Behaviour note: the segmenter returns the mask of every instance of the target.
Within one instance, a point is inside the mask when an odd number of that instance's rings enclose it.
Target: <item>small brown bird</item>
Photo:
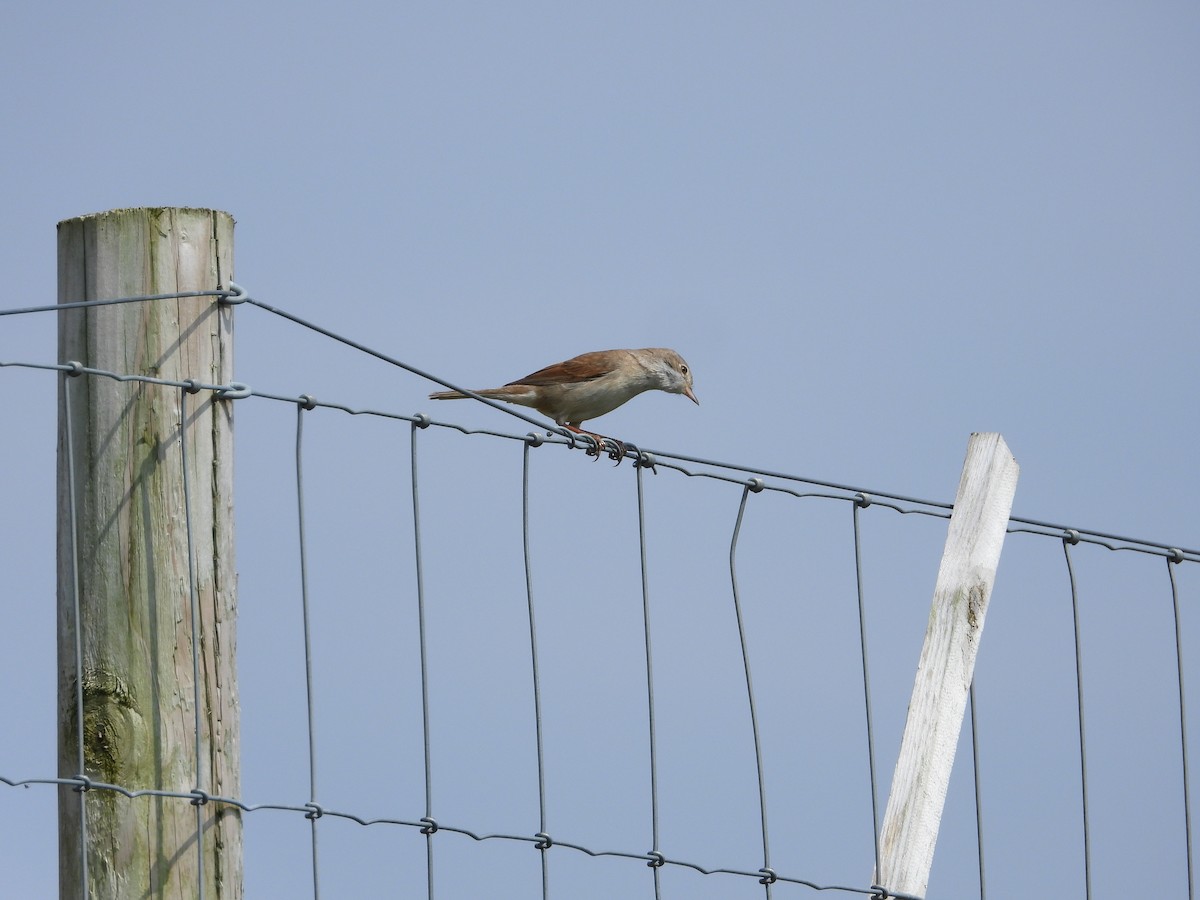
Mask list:
[[[557,425],[596,439],[593,455],[597,455],[604,437],[581,429],[582,423],[610,412],[642,392],[655,389],[684,395],[694,402],[699,403],[692,389],[693,379],[691,369],[676,351],[663,348],[595,351],[549,366],[501,387],[475,391],[481,396],[533,408],[554,420]],[[468,395],[455,391],[442,391],[430,394],[430,399],[463,399]],[[608,437],[616,447],[615,459],[624,455],[624,444]]]

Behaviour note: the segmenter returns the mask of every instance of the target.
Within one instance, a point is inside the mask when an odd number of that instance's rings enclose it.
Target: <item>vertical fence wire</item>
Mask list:
[[[180,416],[179,431],[187,560],[191,625],[191,639],[193,681],[195,781],[196,791],[203,791],[202,723],[201,708],[200,655],[200,625],[199,602],[196,575],[190,479],[189,473],[188,436],[188,411],[187,398],[190,388],[180,388]],[[205,807],[198,799],[194,802],[196,827],[197,875],[199,900],[205,898],[203,819]]]
[[[180,387],[179,434],[191,625],[196,806],[196,843],[199,897],[205,897],[204,827],[205,781],[200,647],[203,621],[200,605],[189,462],[189,396],[200,389],[191,383]],[[79,794],[81,894],[89,897],[86,759],[85,750],[81,583],[77,492],[79,483],[71,379],[77,372],[63,374],[65,444],[74,622],[76,753],[82,784],[75,788]],[[313,408],[302,401],[297,414],[295,455],[300,572],[306,678],[310,791],[309,814],[312,843],[313,896],[319,897],[317,821],[324,814],[317,800],[314,682],[304,498],[303,451],[303,413]],[[543,900],[549,897],[547,850],[551,845],[547,821],[542,710],[530,539],[530,447],[538,444],[528,440],[523,444],[522,523],[526,589],[529,621],[539,798],[539,843]],[[434,897],[432,835],[439,829],[433,817],[429,686],[418,482],[417,431],[431,423],[419,418],[411,426],[411,472],[422,688],[426,828],[428,895]],[[652,842],[650,865],[654,872],[655,897],[661,897],[660,870],[666,861],[660,850],[659,787],[643,471],[635,466],[643,617],[646,660]],[[749,494],[764,489],[758,478],[745,482],[730,545],[730,578],[743,660],[756,759],[764,857],[761,882],[770,898],[774,874],[770,867],[764,768],[745,624],[740,600],[736,555]],[[1077,702],[1085,892],[1092,897],[1090,821],[1083,676],[1080,596],[1071,549],[1081,537],[1069,529],[1061,538],[1071,593]],[[1173,612],[1180,723],[1180,744],[1188,889],[1188,898],[1194,897],[1194,884],[1181,605],[1175,569],[1185,559],[1183,551],[1171,550],[1166,557]],[[879,864],[879,816],[866,633],[860,510],[870,505],[870,498],[860,493],[853,503],[854,550],[876,868]],[[969,689],[980,897],[986,898],[976,690],[973,683]]]
[[[77,771],[80,777],[86,777],[84,731],[82,629],[81,602],[81,581],[79,567],[76,474],[76,459],[73,422],[73,409],[71,383],[78,371],[63,374],[63,390],[67,461],[66,465],[71,545],[71,560],[74,639],[75,692]],[[87,794],[85,788],[76,788],[79,798],[80,838],[80,897],[85,900],[89,897]]]
[[[303,425],[305,413],[310,407],[303,401],[297,405],[297,417],[295,449],[296,490],[297,502],[299,563],[305,663],[310,793],[310,811],[307,815],[310,822],[313,890],[314,900],[319,899],[319,862],[317,821],[321,815],[317,795],[317,771],[312,653],[307,572],[306,523],[304,510],[303,449]]]
[[[759,806],[763,852],[762,882],[767,899],[772,896],[771,888],[775,880],[775,872],[771,869],[769,848],[766,791],[758,719],[752,682],[747,639],[739,593],[736,569],[736,551],[748,498],[752,490],[756,492],[762,490],[762,481],[753,479],[744,486],[731,540],[729,557],[732,597],[741,649],[753,741],[754,745],[759,798]]]
[[[1073,533],[1068,533],[1062,540],[1070,586],[1072,607],[1076,676],[1078,722],[1080,757],[1080,770],[1084,861],[1085,895],[1088,900],[1092,897],[1091,876],[1090,817],[1089,819],[1085,727],[1080,621],[1077,586],[1071,557],[1070,548],[1079,538]]]
[[[979,750],[975,683],[973,679],[969,689],[970,720],[976,826],[978,871],[980,894],[980,900],[986,900],[986,887],[984,857],[983,823],[981,795],[981,781],[979,759]]]
[[[660,831],[659,815],[654,690],[646,540],[644,514],[643,466],[635,467],[637,494],[638,532],[639,541],[646,671],[647,681],[648,731],[650,777],[652,845],[650,866],[653,872],[655,899],[659,900],[661,893],[660,871],[664,861],[659,845]]]
[[[861,558],[861,538],[859,520],[860,509],[867,507],[871,501],[866,495],[861,493],[856,496],[852,509],[855,569],[863,682],[864,705],[871,799],[873,847],[876,878],[880,869],[878,792],[873,734],[873,722],[866,633],[864,591]]]
[[[522,527],[523,549],[530,641],[538,784],[539,820],[538,842],[536,846],[540,852],[543,900],[549,900],[547,851],[550,846],[547,827],[542,710],[532,574],[529,529],[529,465],[531,444],[527,441],[523,446],[522,490]]]
[[[78,507],[78,473],[71,379],[81,371],[63,372],[66,472],[71,546],[70,561],[73,590],[76,744],[79,786],[81,896],[89,894],[86,750],[84,719],[84,673]],[[204,761],[203,757],[200,671],[201,617],[194,542],[188,444],[188,395],[200,389],[190,383],[180,388],[180,451],[191,615],[196,799],[196,831],[199,896],[204,897],[203,807]],[[302,457],[304,411],[314,408],[302,400],[297,416],[295,453],[300,572],[306,678],[310,789],[309,818],[311,822],[313,895],[319,897],[317,821],[324,814],[317,800],[314,684],[309,602]],[[417,430],[431,423],[424,416],[411,424],[412,493],[421,666],[425,793],[428,895],[434,898],[432,835],[439,829],[432,815],[430,712],[421,536],[418,493]],[[651,866],[654,871],[655,897],[660,895],[659,870],[665,862],[660,851],[658,771],[643,472],[635,466],[647,680],[652,838]],[[736,570],[736,553],[749,493],[763,490],[761,481],[754,479],[744,485],[730,548],[730,576],[743,659],[757,767],[764,857],[763,882],[769,898],[775,874],[770,870],[764,769],[748,650]],[[1084,700],[1080,600],[1071,551],[1081,535],[1068,529],[1062,539],[1072,603],[1086,897],[1091,898],[1091,846]],[[540,850],[548,849],[542,718],[529,531],[529,448],[535,441],[524,444],[522,517],[538,765]],[[1189,899],[1194,896],[1194,887],[1181,608],[1175,570],[1185,551],[1171,550],[1166,557],[1173,609],[1180,721],[1180,743]],[[856,576],[876,865],[879,861],[879,824],[861,558],[859,509],[871,505],[868,496],[857,495],[853,513]],[[975,684],[970,685],[972,755],[975,775],[976,826],[981,900],[986,896]],[[546,854],[541,852],[543,898],[549,897]]]
[[[422,700],[422,724],[424,759],[425,807],[424,826],[421,830],[426,837],[427,893],[429,900],[434,899],[434,868],[433,835],[437,830],[437,824],[432,812],[432,789],[429,688],[425,604],[418,481],[418,471],[417,436],[418,430],[428,426],[428,419],[422,418],[410,424],[410,457],[416,589],[417,598],[419,651]]]
[[[1180,719],[1180,738],[1186,855],[1188,890],[1189,900],[1194,897],[1194,886],[1190,800],[1189,765],[1187,739],[1182,642],[1182,629],[1178,591],[1175,574],[1175,567],[1183,558],[1182,552],[1174,551],[1172,555],[1167,557],[1167,568],[1170,582],[1174,619],[1174,625]]]

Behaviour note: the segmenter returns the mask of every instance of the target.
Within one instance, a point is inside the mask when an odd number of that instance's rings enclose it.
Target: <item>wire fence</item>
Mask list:
[[[844,802],[859,824],[854,834],[867,839],[847,852],[858,861],[860,874],[879,864],[880,796],[886,785],[879,780],[891,756],[879,757],[876,746],[880,732],[879,687],[872,685],[871,674],[881,663],[878,642],[872,649],[870,616],[876,612],[865,572],[874,565],[887,565],[888,561],[872,557],[876,550],[865,535],[865,519],[876,521],[880,510],[934,521],[950,518],[950,504],[874,489],[869,489],[676,453],[634,447],[613,456],[618,464],[627,457],[632,465],[624,471],[634,480],[636,513],[636,583],[640,597],[638,680],[642,683],[645,728],[640,747],[623,767],[643,769],[647,822],[630,829],[630,834],[649,836],[649,850],[636,849],[636,837],[615,848],[574,838],[554,825],[553,795],[560,782],[553,776],[554,754],[547,750],[546,690],[561,691],[562,685],[546,675],[544,656],[548,648],[538,629],[539,615],[548,613],[547,598],[556,602],[572,594],[571,586],[544,592],[538,587],[545,581],[562,581],[562,570],[538,544],[539,529],[547,526],[537,507],[537,494],[533,486],[544,452],[580,449],[597,452],[588,439],[484,398],[476,398],[539,429],[525,434],[471,428],[418,413],[410,415],[319,400],[307,394],[285,395],[257,390],[244,383],[211,384],[193,380],[173,380],[137,373],[100,371],[69,360],[57,363],[28,363],[0,361],[0,368],[35,370],[54,374],[60,379],[69,410],[72,385],[81,377],[137,383],[151,389],[178,392],[181,428],[187,428],[189,396],[208,392],[215,400],[238,401],[239,410],[260,402],[295,410],[293,449],[292,527],[296,538],[296,601],[287,601],[299,620],[298,638],[303,645],[305,765],[308,785],[307,798],[288,797],[285,802],[257,802],[210,793],[202,763],[199,641],[192,641],[192,666],[197,693],[194,698],[195,786],[188,790],[170,790],[162,785],[142,786],[108,784],[89,777],[85,770],[82,728],[78,730],[77,771],[69,777],[20,777],[4,770],[4,760],[0,757],[0,780],[12,787],[54,786],[59,791],[75,791],[82,811],[90,796],[101,793],[134,801],[146,797],[189,803],[196,807],[196,864],[203,870],[203,813],[206,808],[235,808],[252,820],[268,809],[286,813],[308,822],[311,896],[331,890],[319,864],[331,853],[321,842],[331,821],[341,820],[365,826],[394,826],[423,836],[424,856],[423,888],[429,898],[466,896],[435,882],[435,874],[444,874],[462,861],[456,854],[450,863],[442,855],[441,835],[460,835],[478,842],[530,846],[539,851],[541,897],[573,895],[555,876],[559,850],[573,850],[588,857],[640,863],[650,868],[644,895],[658,898],[675,894],[668,874],[681,871],[726,876],[742,890],[745,884],[769,898],[781,889],[829,892],[850,896],[909,898],[872,882],[863,875],[855,881],[821,878],[822,860],[809,852],[797,852],[793,839],[786,842],[792,852],[772,855],[772,839],[780,826],[768,824],[768,806],[774,823],[781,807],[774,803],[773,779],[780,776],[779,762],[787,750],[773,749],[772,736],[780,732],[763,717],[761,694],[751,673],[765,664],[774,678],[788,666],[777,654],[755,654],[755,629],[745,603],[746,593],[738,562],[744,559],[741,545],[749,509],[759,506],[758,495],[775,496],[788,503],[818,501],[830,504],[848,519],[853,588],[835,600],[851,608],[857,640],[852,650],[859,675],[853,690],[838,694],[842,706],[851,693],[857,693],[856,736],[861,767],[855,775],[838,774],[849,782],[835,788],[841,794],[861,797],[866,784],[867,803]],[[328,771],[317,763],[321,740],[321,678],[329,671],[316,656],[319,631],[314,623],[313,564],[326,562],[321,543],[311,544],[314,528],[326,534],[325,506],[317,522],[305,502],[317,489],[307,473],[312,441],[304,425],[318,411],[338,412],[377,421],[392,429],[407,429],[407,479],[411,511],[399,532],[410,536],[411,582],[407,587],[395,586],[396,595],[415,605],[416,671],[419,699],[421,788],[423,796],[421,815],[372,816],[359,809],[335,808],[320,801],[318,777]],[[520,448],[519,523],[510,523],[520,534],[519,555],[524,598],[528,694],[508,699],[513,711],[532,703],[529,743],[535,763],[531,788],[536,798],[536,831],[491,830],[445,815],[435,771],[443,758],[435,739],[440,693],[436,678],[449,675],[446,665],[439,667],[431,658],[432,620],[437,604],[430,591],[426,568],[432,557],[444,568],[446,555],[462,548],[429,545],[431,532],[445,542],[445,527],[431,526],[421,501],[430,489],[444,496],[437,473],[442,447],[435,448],[434,463],[426,462],[427,435],[435,431],[485,441],[487,446],[506,445]],[[656,673],[655,658],[664,641],[656,624],[678,631],[678,619],[664,619],[656,604],[659,594],[652,574],[658,553],[668,552],[648,523],[648,475],[684,475],[681,485],[697,480],[735,491],[736,501],[725,526],[726,586],[719,591],[709,583],[707,593],[723,593],[732,608],[744,713],[732,716],[750,749],[756,865],[729,865],[722,859],[697,861],[663,848],[672,842],[664,834],[663,819],[679,790],[665,790],[661,738],[664,696],[668,712],[679,705],[674,675],[667,691]],[[1008,532],[1061,545],[1072,618],[1070,633],[1074,666],[1072,691],[1077,730],[1077,758],[1074,765],[1080,807],[1077,832],[1082,856],[1078,869],[1085,897],[1094,897],[1093,872],[1098,862],[1092,832],[1099,827],[1111,831],[1108,818],[1097,820],[1097,809],[1089,801],[1096,790],[1089,780],[1094,765],[1088,760],[1089,735],[1084,722],[1084,709],[1091,704],[1107,712],[1109,703],[1093,694],[1085,634],[1090,623],[1086,592],[1077,581],[1075,567],[1081,546],[1164,560],[1168,577],[1154,592],[1170,596],[1153,615],[1158,621],[1167,620],[1171,633],[1172,676],[1170,705],[1178,723],[1174,734],[1155,734],[1156,741],[1176,746],[1173,774],[1164,776],[1182,795],[1182,808],[1175,824],[1167,823],[1164,831],[1183,847],[1174,869],[1185,877],[1189,897],[1193,896],[1193,879],[1187,721],[1185,695],[1185,645],[1189,643],[1176,572],[1181,565],[1200,562],[1200,551],[1163,543],[1031,519],[1013,517]],[[981,711],[972,685],[969,732],[972,810],[978,896],[986,898],[988,891],[983,852],[992,839],[984,834],[1007,830],[1008,823],[987,816],[988,781],[984,779],[982,752],[987,754],[987,711]],[[464,389],[293,314],[251,298],[235,284],[230,291],[192,292],[189,296],[209,294],[228,304],[249,304],[401,369],[455,391]],[[188,616],[192,635],[202,635],[203,627],[198,614],[196,580],[189,553],[188,593],[179,599],[181,616]],[[0,311],[0,315],[28,314],[109,303],[150,302],[178,295],[152,296]],[[75,660],[76,722],[83,722],[83,662],[77,642]],[[806,810],[787,807],[783,811],[789,838],[798,832],[794,819],[806,820]],[[191,547],[191,489],[185,474],[183,521]],[[75,634],[80,635],[78,558],[73,561]],[[75,425],[67,415],[64,434],[68,459],[74,459]],[[71,471],[67,490],[74,529],[77,472]],[[89,895],[85,851],[80,877],[80,895]],[[884,652],[889,669],[896,666],[896,654],[888,641]],[[820,815],[811,817],[799,830],[821,828]],[[569,509],[562,520],[570,527],[575,527],[578,512]],[[755,555],[755,596],[761,596],[758,584],[761,555]],[[907,652],[897,667],[903,672],[917,656]],[[891,702],[886,715],[894,722],[903,711]],[[1018,551],[1010,540],[1001,574],[1002,584],[1009,555]],[[178,441],[186,472],[187,439]],[[496,896],[531,896],[533,891],[517,890]],[[737,858],[745,858],[746,841],[738,840]],[[87,845],[86,817],[81,817],[85,825],[80,845]],[[1004,684],[989,687],[992,693],[1004,693]],[[244,534],[238,539],[243,545],[255,539]],[[670,766],[678,765],[678,753],[672,752]],[[703,660],[691,660],[696,669],[704,667]],[[991,639],[980,661],[987,660]],[[359,689],[369,691],[365,678]],[[748,783],[739,772],[737,783]],[[761,613],[753,619],[762,627]],[[1061,645],[1053,653],[1061,657]]]

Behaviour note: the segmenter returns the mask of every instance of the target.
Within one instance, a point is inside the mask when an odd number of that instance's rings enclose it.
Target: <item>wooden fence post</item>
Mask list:
[[[181,388],[86,376],[62,378],[59,391],[58,512],[59,772],[130,788],[240,796],[235,626],[236,600],[232,511],[232,402],[205,390],[186,397],[186,421],[181,422]],[[197,898],[201,870],[208,900],[242,898],[241,818],[237,808],[217,803],[193,805],[183,798],[127,797],[105,789],[80,792],[60,788],[60,898]],[[232,275],[233,218],[224,212],[203,209],[119,209],[67,220],[58,224],[58,302],[226,288]],[[59,359],[114,372],[226,385],[232,377],[232,311],[206,296],[62,310],[59,314]],[[181,441],[186,441],[195,579],[200,621],[198,636],[193,632]],[[199,639],[200,763],[197,767],[192,641]],[[76,680],[75,559],[78,563],[82,679]],[[80,773],[77,686],[82,693],[84,771]],[[68,416],[72,427],[73,455],[66,442]]]
[[[1000,434],[973,434],[970,439],[935,588],[932,608],[880,837],[880,869],[875,881],[890,891],[924,896],[974,666],[1020,469]]]

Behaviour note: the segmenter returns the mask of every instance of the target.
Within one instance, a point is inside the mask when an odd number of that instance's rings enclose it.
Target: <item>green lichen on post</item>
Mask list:
[[[116,673],[93,670],[86,671],[83,683],[84,721],[84,757],[87,770],[94,777],[109,783],[120,783],[127,778],[131,767],[130,750],[136,746],[138,716],[134,695],[127,685]]]

